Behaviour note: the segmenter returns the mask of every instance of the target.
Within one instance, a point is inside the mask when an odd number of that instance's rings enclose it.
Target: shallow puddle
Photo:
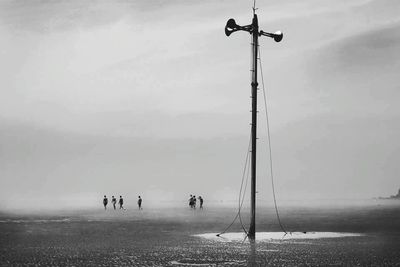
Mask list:
[[[286,234],[283,232],[257,232],[256,235],[256,241],[261,242],[279,240],[290,240],[311,239],[332,238],[336,238],[351,237],[362,236],[362,234],[356,233],[351,233],[329,232],[291,232]],[[230,233],[225,233],[220,235],[216,235],[219,233],[212,233],[198,234],[194,236],[210,240],[224,242],[244,242],[247,238],[244,232],[232,232]]]

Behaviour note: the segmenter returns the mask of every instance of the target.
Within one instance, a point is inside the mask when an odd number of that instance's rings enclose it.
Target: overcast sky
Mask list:
[[[251,24],[253,1],[212,0],[198,1],[4,1],[0,6],[0,207],[58,204],[92,203],[105,195],[123,195],[133,201],[139,193],[147,200],[185,200],[192,193],[211,200],[235,199],[239,189],[250,129],[250,35],[240,31],[226,38],[223,30],[227,20],[232,17],[241,25]],[[260,43],[269,106],[275,178],[278,199],[365,198],[394,194],[400,186],[400,143],[400,104],[400,2],[396,0],[332,0],[280,1],[257,1],[260,29],[273,32],[280,29],[285,34],[281,43],[262,37]],[[260,111],[258,196],[261,201],[271,201],[264,117]]]

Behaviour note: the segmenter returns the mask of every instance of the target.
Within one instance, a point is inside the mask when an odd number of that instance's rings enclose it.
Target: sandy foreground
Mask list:
[[[94,210],[15,214],[5,213],[0,214],[0,260],[1,266],[39,265],[44,266],[273,266],[290,266],[307,265],[318,266],[335,265],[392,266],[400,264],[400,205],[377,205],[365,207],[325,208],[286,207],[282,209],[282,218],[288,230],[298,233],[305,231],[310,235],[314,233],[327,232],[333,234],[334,238],[323,234],[315,238],[260,239],[255,243],[239,238],[228,240],[221,241],[213,236],[229,225],[235,215],[235,208],[213,207],[194,211],[184,207],[172,208],[147,208],[141,211],[135,209],[119,210]],[[267,208],[259,212],[257,226],[260,232],[268,232],[273,236],[281,236],[281,231],[274,218],[272,209]],[[241,233],[240,223],[235,223],[228,232]]]

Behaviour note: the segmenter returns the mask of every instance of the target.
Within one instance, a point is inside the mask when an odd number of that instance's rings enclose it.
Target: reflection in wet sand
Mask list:
[[[249,250],[250,249],[248,262],[248,266],[256,266],[256,242],[253,240],[249,240],[250,246]]]

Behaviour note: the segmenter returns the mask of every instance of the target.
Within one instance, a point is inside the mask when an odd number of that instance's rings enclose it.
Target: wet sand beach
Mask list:
[[[288,231],[317,231],[352,233],[357,233],[362,235],[338,238],[271,240],[251,244],[248,240],[232,242],[221,242],[200,238],[194,235],[221,231],[231,222],[237,209],[217,206],[194,211],[184,207],[147,208],[141,211],[135,209],[103,211],[99,208],[94,210],[66,211],[36,213],[0,213],[0,258],[1,266],[25,266],[29,265],[52,266],[297,266],[301,265],[314,266],[395,266],[400,264],[400,203],[387,203],[381,201],[368,205],[349,205],[345,207],[310,207],[290,206],[282,207],[282,218]],[[258,231],[280,232],[280,228],[276,222],[272,207],[260,208],[257,223]],[[240,232],[242,227],[236,222],[229,231]]]

